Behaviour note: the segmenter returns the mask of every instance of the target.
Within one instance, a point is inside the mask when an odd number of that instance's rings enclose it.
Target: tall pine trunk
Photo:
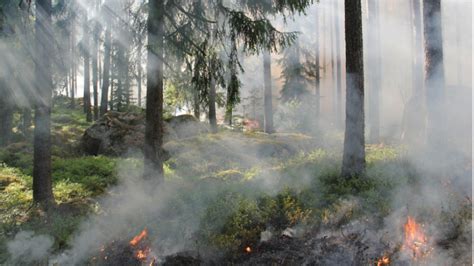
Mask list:
[[[217,131],[217,127],[216,108],[216,86],[214,78],[210,77],[209,100],[209,121],[211,129],[211,132],[216,133]]]
[[[443,119],[444,99],[444,85],[445,81],[443,59],[442,27],[441,18],[441,0],[423,0],[424,35],[425,45],[425,80],[427,107],[427,139],[428,145],[432,150],[437,149],[444,148],[445,142]]]
[[[101,95],[100,116],[104,115],[107,111],[108,105],[108,95],[110,79],[110,75],[111,53],[111,30],[109,25],[105,33],[104,61],[103,74],[103,81],[102,86]]]
[[[364,80],[363,57],[363,41],[361,0],[345,0],[345,27],[346,49],[346,71],[347,75],[346,96],[346,114],[344,143],[343,160],[341,176],[345,178],[356,177],[362,177],[365,173],[365,167],[366,163],[365,159],[364,118]]]
[[[36,45],[35,76],[36,74],[37,95],[35,105],[34,153],[33,157],[33,198],[34,202],[47,206],[54,202],[52,190],[51,167],[51,133],[50,129],[51,123],[51,114],[52,92],[53,87],[51,63],[52,51],[53,44],[51,39],[52,33],[52,26],[51,17],[52,7],[51,0],[36,0],[36,20],[35,25]]]
[[[141,37],[139,40],[137,49],[138,49],[137,53],[138,53],[137,73],[137,82],[138,96],[137,94],[138,100],[138,106],[141,107],[142,105],[142,67],[141,63],[142,53],[142,44]]]
[[[196,89],[194,89],[193,94],[193,109],[194,115],[199,121],[200,119],[200,98],[199,91]]]
[[[414,52],[413,61],[413,95],[414,95],[421,100],[421,97],[423,89],[423,43],[422,44],[423,38],[422,34],[423,30],[422,27],[422,23],[421,0],[412,0],[412,8],[413,30],[413,48]]]
[[[331,7],[330,26],[331,42],[330,40],[331,53],[330,57],[331,67],[331,77],[332,93],[333,97],[332,102],[332,108],[334,119],[334,123],[336,127],[338,120],[337,114],[338,116],[338,92],[337,87],[338,87],[336,75],[336,69],[337,71],[336,64],[337,58],[336,45],[336,38],[335,34],[336,28],[336,13],[335,6],[332,2]]]
[[[116,73],[116,67],[113,67],[116,62],[116,54],[115,57],[113,52],[112,47],[113,44],[111,43],[111,54],[110,61],[111,59],[110,78],[110,88],[109,105],[109,110],[114,110],[114,89]]]
[[[98,67],[98,63],[99,41],[99,37],[100,31],[98,22],[96,22],[96,24],[94,28],[93,37],[92,61],[92,67],[93,95],[93,99],[94,101],[93,106],[93,110],[94,120],[97,120],[99,116],[98,97],[98,89],[99,83],[98,76],[99,72]]]
[[[339,9],[339,0],[335,0],[335,44],[336,76],[336,124],[337,128],[342,127],[342,75],[341,52],[340,30]]]
[[[84,108],[84,112],[86,115],[86,119],[88,122],[92,121],[91,105],[90,88],[90,69],[89,38],[87,20],[87,13],[85,10],[84,15],[84,23],[83,27],[84,31],[83,43],[84,47],[83,46],[84,58],[84,91],[83,100]]]
[[[77,77],[76,76],[76,71],[75,50],[75,34],[74,19],[72,19],[71,26],[71,35],[70,33],[71,38],[70,42],[71,52],[70,50],[71,56],[71,87],[70,85],[71,91],[70,93],[71,97],[71,101],[70,105],[73,110],[75,107],[75,85],[76,87],[75,81]]]
[[[144,179],[151,179],[155,178],[159,182],[163,182],[164,178],[163,173],[163,151],[162,147],[163,141],[163,96],[164,44],[164,0],[149,0],[148,34],[147,57],[148,57],[147,66],[146,124],[145,132],[144,159]]]
[[[0,77],[0,90],[2,93],[2,98],[0,98],[0,147],[3,147],[9,144],[11,139],[12,134],[13,122],[13,113],[12,96],[9,91],[10,90],[7,86],[6,82]]]
[[[372,143],[378,143],[380,136],[380,105],[381,99],[380,95],[381,87],[381,76],[380,47],[380,30],[379,7],[379,0],[370,0],[368,3],[369,16],[368,39],[367,37],[368,45],[368,49],[370,53],[368,56],[368,65],[372,74],[368,80],[368,86],[369,96],[368,94],[369,106],[368,114],[369,118],[369,141]]]
[[[272,94],[271,59],[271,52],[267,50],[263,52],[263,59],[264,81],[264,132],[270,134],[274,132],[273,117]]]
[[[321,77],[320,64],[320,46],[321,40],[319,28],[320,26],[319,9],[316,9],[315,14],[316,25],[315,28],[316,41],[315,48],[315,102],[315,111],[316,119],[318,119],[319,121],[321,108],[320,105],[320,81]]]

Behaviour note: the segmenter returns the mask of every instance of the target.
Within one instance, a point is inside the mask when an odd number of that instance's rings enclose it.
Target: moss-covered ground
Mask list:
[[[232,250],[259,240],[261,232],[269,227],[279,230],[301,224],[313,226],[335,222],[333,218],[343,207],[345,200],[357,198],[357,204],[349,211],[344,211],[346,217],[336,219],[341,223],[366,215],[381,220],[392,211],[391,198],[398,188],[416,185],[419,177],[414,167],[405,159],[403,147],[378,145],[367,145],[367,176],[361,179],[340,179],[339,174],[341,151],[329,149],[311,137],[299,134],[282,134],[268,135],[260,133],[244,133],[224,131],[217,134],[204,135],[184,140],[166,143],[165,147],[172,155],[165,165],[165,178],[170,182],[176,182],[186,188],[186,184],[193,184],[176,196],[177,205],[207,195],[189,195],[210,183],[217,184],[214,191],[203,189],[199,193],[209,192],[207,203],[200,215],[201,222],[196,237],[212,246]],[[116,158],[101,156],[82,156],[78,147],[80,138],[88,125],[80,109],[73,110],[59,106],[53,112],[53,126],[54,142],[52,162],[54,194],[58,207],[48,213],[43,212],[32,205],[32,147],[26,139],[0,150],[0,264],[8,259],[6,243],[20,230],[29,230],[50,235],[55,239],[54,250],[58,251],[66,248],[81,222],[89,216],[99,213],[101,208],[98,198],[106,196],[119,179],[125,179],[129,173],[139,174],[143,166],[140,156],[129,158]],[[171,215],[183,215],[186,210],[176,206],[170,206]],[[470,220],[467,214],[461,212],[456,214],[459,219]]]

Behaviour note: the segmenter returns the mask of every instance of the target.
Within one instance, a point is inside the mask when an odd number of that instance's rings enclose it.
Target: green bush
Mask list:
[[[265,228],[265,224],[261,213],[255,200],[244,197],[234,192],[225,192],[219,196],[215,202],[208,207],[204,215],[203,221],[201,224],[201,237],[207,242],[219,248],[222,248],[228,251],[234,251],[243,248],[243,246],[251,243],[255,243],[259,240],[260,234]]]
[[[311,214],[312,210],[302,202],[298,193],[289,189],[285,189],[275,196],[269,196],[267,195],[259,198],[259,207],[266,223],[276,229],[283,229],[307,222]]]
[[[89,191],[94,195],[102,193],[108,185],[115,184],[117,181],[116,164],[116,160],[103,156],[83,156],[85,157],[67,159],[57,158],[54,159],[52,165],[53,175],[53,179],[55,182],[62,181],[66,181],[72,183],[77,183],[83,185],[85,189]]]
[[[12,144],[7,147],[0,150],[0,163],[4,163],[11,167],[19,168],[25,173],[31,173],[32,171],[33,156],[32,151],[33,149],[31,144],[24,142],[16,143]]]
[[[208,206],[203,217],[200,229],[203,240],[218,248],[228,251],[234,251],[243,249],[247,245],[252,245],[257,243],[260,239],[260,233],[269,227],[280,230],[300,224],[308,222],[312,211],[299,200],[297,192],[287,189],[274,196],[266,195],[254,198],[234,192],[226,192],[218,195],[216,200]]]

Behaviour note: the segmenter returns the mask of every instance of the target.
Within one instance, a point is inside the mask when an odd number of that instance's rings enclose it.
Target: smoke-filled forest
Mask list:
[[[336,265],[472,265],[472,1],[464,0],[0,0],[0,265],[60,266],[65,265]]]

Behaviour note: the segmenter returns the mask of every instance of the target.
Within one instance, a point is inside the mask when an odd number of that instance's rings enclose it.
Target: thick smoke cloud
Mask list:
[[[447,179],[451,182],[449,188],[463,196],[471,196],[472,117],[471,109],[472,89],[472,5],[471,1],[451,0],[442,2],[443,37],[446,104],[445,115],[446,137],[450,142],[450,146],[437,151],[444,159],[443,164],[428,155],[421,153],[424,143],[415,143],[407,152],[407,159],[414,164],[422,177],[421,183],[414,186],[401,188],[394,197],[391,206],[395,211],[386,220],[385,231],[396,232],[407,212],[413,215],[420,214],[423,209],[454,209],[458,207],[449,200],[454,200],[451,191],[443,189],[443,181]],[[132,172],[127,168],[120,167],[118,171],[121,175],[120,185],[111,189],[107,196],[99,202],[104,213],[88,218],[70,243],[71,249],[51,260],[72,264],[79,263],[98,250],[100,246],[120,236],[127,237],[135,234],[144,227],[149,227],[151,234],[156,236],[154,246],[162,256],[196,246],[192,238],[200,225],[201,215],[212,201],[224,188],[218,185],[184,185],[170,182],[161,188],[140,180],[140,173]],[[413,87],[412,60],[416,53],[411,46],[412,31],[409,1],[380,1],[381,52],[381,138],[386,144],[400,140],[404,111],[414,90],[423,89]],[[18,23],[26,28],[17,28],[18,43],[28,52],[21,52],[9,42],[0,39],[0,52],[3,56],[0,66],[0,76],[5,77],[15,77],[6,79],[19,105],[28,105],[27,98],[34,96],[34,71],[31,53],[32,38],[29,26]],[[279,17],[274,19],[281,29],[301,32],[299,40],[303,48],[314,49],[314,39],[319,38],[322,47],[326,47],[320,57],[329,60],[331,54],[330,50],[332,1],[322,0],[309,9],[306,16],[297,16],[285,26]],[[49,236],[35,235],[31,232],[21,232],[7,245],[13,260],[30,257],[31,261],[45,258],[54,243]],[[334,85],[332,81],[330,63],[325,62],[322,79],[322,123],[317,124],[312,132],[323,132],[323,137],[334,131],[332,107]],[[248,98],[254,90],[263,90],[263,59],[259,56],[244,58],[245,73],[241,75],[243,83],[242,98]],[[281,188],[275,176],[269,176],[262,173],[252,184],[254,190],[274,193]],[[241,149],[242,144],[237,141],[225,139],[228,145],[248,163],[265,164],[258,156],[249,156],[249,151]],[[279,77],[281,69],[275,62],[282,55],[273,55],[273,72],[274,98],[278,98],[282,83]],[[313,30],[315,23],[313,14],[317,8],[321,11],[320,36],[314,36]],[[341,34],[343,34],[343,6],[340,0],[339,10],[334,12],[341,24]],[[340,151],[342,142],[340,137],[330,142],[333,149]],[[302,186],[308,184],[313,177],[301,172]],[[387,168],[382,171],[393,171],[393,176],[409,174],[399,169]],[[175,195],[184,191],[190,195],[185,201]],[[445,263],[452,254],[441,254],[439,261]],[[441,225],[434,225],[430,232],[443,232]],[[236,107],[236,111],[247,109],[245,99],[243,104]],[[81,75],[79,76],[78,95],[82,95]],[[287,107],[279,104],[276,112],[283,112]],[[172,205],[177,211],[170,217],[168,212]],[[458,166],[457,171],[443,172],[454,166]],[[339,56],[344,70],[344,53]],[[15,66],[22,70],[19,74],[11,69]],[[375,27],[364,20],[364,27]],[[370,76],[373,70],[366,68],[366,74]],[[88,2],[82,0],[81,5],[88,6]],[[77,40],[82,38],[79,30]],[[344,52],[344,42],[340,49]],[[366,55],[370,55],[370,51],[365,50]],[[293,119],[303,119],[297,115]],[[115,4],[109,1],[110,7]]]

